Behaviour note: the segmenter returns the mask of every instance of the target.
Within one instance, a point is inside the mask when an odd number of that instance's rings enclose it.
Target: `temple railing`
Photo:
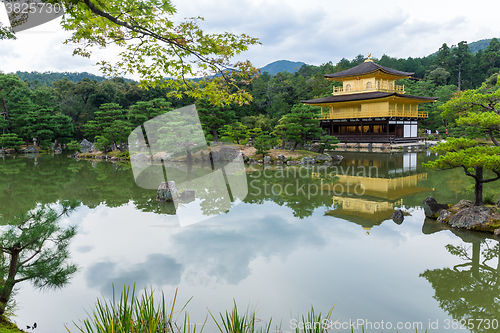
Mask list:
[[[333,90],[333,95],[342,94],[354,93],[367,92],[374,92],[378,91],[387,92],[394,92],[402,94],[405,94],[404,85],[381,84],[380,86],[376,87],[365,88],[367,87],[365,86],[356,86],[352,87],[348,90],[344,90],[344,88],[342,87],[334,87]]]
[[[428,118],[428,112],[421,111],[399,110],[392,110],[364,111],[352,110],[350,111],[322,112],[319,119],[341,119],[370,118],[393,117],[416,118]]]

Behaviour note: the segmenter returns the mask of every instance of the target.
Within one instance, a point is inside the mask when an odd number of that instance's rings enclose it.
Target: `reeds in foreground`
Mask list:
[[[173,317],[175,313],[174,308],[176,303],[177,293],[177,289],[171,306],[167,306],[163,292],[161,299],[158,303],[154,300],[153,290],[149,291],[146,289],[140,297],[135,294],[135,285],[132,287],[126,286],[120,296],[120,300],[116,301],[114,287],[112,301],[102,300],[98,299],[95,308],[91,314],[88,313],[89,318],[85,319],[81,325],[75,324],[79,332],[88,333],[196,333],[197,325],[191,325],[189,315],[185,312],[183,325],[179,327]],[[189,302],[189,299],[178,313],[182,313]],[[71,332],[67,327],[67,331]],[[204,328],[202,327],[199,332]]]
[[[180,310],[174,312],[177,296],[177,289],[171,305],[167,306],[163,292],[159,302],[155,302],[153,291],[145,289],[140,297],[135,294],[135,286],[125,286],[119,300],[115,300],[115,292],[113,287],[113,297],[111,301],[102,300],[98,299],[95,308],[82,323],[81,325],[75,324],[79,332],[86,333],[202,333],[206,322],[198,329],[197,325],[191,322],[188,314],[184,310],[191,299],[188,300]],[[220,321],[209,311],[210,315],[214,321],[220,333],[271,333],[271,318],[268,324],[260,324],[261,320],[257,318],[255,312],[248,309],[244,314],[238,313],[236,301],[231,312],[219,313]],[[295,320],[295,333],[328,333],[329,329],[333,331],[331,318],[334,308],[333,306],[323,318],[322,312],[316,313],[312,306],[306,315],[299,316],[299,320]],[[276,333],[290,333],[281,330],[281,326],[276,326]],[[180,325],[177,321],[183,313],[183,320]],[[66,327],[67,332],[72,332]],[[354,333],[353,327],[350,332]]]
[[[263,327],[257,327],[256,323],[260,322],[260,320],[256,318],[255,312],[247,310],[247,312],[242,315],[238,313],[236,302],[234,302],[234,307],[230,314],[227,310],[225,314],[219,313],[221,319],[220,324],[210,311],[209,312],[220,332],[221,333],[270,333],[271,323],[272,319],[270,319],[268,324]]]

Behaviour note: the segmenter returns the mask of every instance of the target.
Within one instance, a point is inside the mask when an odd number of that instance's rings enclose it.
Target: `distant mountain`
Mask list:
[[[474,53],[478,52],[480,50],[484,51],[488,46],[490,43],[491,39],[485,39],[477,41],[468,44],[470,52]]]
[[[46,72],[42,73],[34,71],[32,72],[25,72],[17,71],[15,74],[23,81],[27,81],[31,83],[38,80],[38,84],[43,85],[43,84],[52,85],[53,82],[57,80],[68,79],[68,80],[76,83],[80,81],[84,78],[88,78],[100,82],[107,79],[107,78],[89,73],[85,72]],[[123,79],[128,82],[133,80],[127,79]]]
[[[261,68],[261,73],[268,72],[270,75],[274,75],[280,72],[286,71],[292,73],[296,72],[301,66],[305,64],[304,62],[295,62],[287,60],[279,60],[271,63]]]
[[[481,40],[469,43],[468,44],[469,51],[475,54],[476,53],[480,50],[484,51],[488,46],[491,41],[491,39],[483,39]],[[438,51],[435,52],[430,55],[437,55]],[[448,45],[448,47],[452,48],[452,45]]]

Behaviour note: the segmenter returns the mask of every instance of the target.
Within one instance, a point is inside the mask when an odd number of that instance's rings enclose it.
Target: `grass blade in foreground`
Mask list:
[[[142,296],[136,296],[135,285],[132,288],[125,286],[118,302],[115,299],[115,292],[113,287],[113,296],[112,301],[98,300],[95,308],[89,316],[89,318],[84,320],[82,325],[75,324],[79,332],[88,333],[192,333],[196,333],[196,325],[191,325],[189,317],[186,312],[184,316],[184,321],[181,327],[179,327],[173,317],[176,312],[182,313],[190,300],[178,311],[174,311],[177,295],[177,289],[170,307],[166,305],[165,298],[163,293],[160,301],[156,304],[154,298],[153,291],[145,289]],[[71,332],[67,327],[67,331]]]

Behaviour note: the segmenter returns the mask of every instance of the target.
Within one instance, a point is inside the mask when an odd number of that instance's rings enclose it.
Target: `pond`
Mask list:
[[[440,202],[453,203],[472,196],[461,192],[472,183],[460,170],[433,173],[420,165],[437,157],[429,153],[375,153],[345,152],[342,163],[331,167],[247,166],[245,171],[248,187],[248,195],[229,208],[216,199],[199,204],[203,215],[212,217],[193,224],[182,224],[176,216],[174,207],[156,202],[156,191],[136,186],[130,163],[114,163],[69,159],[62,155],[0,157],[0,217],[3,224],[12,216],[35,208],[38,203],[52,203],[71,198],[79,199],[83,204],[61,223],[77,225],[78,233],[71,245],[71,260],[80,267],[68,286],[58,290],[36,290],[27,282],[20,283],[16,298],[18,306],[14,319],[21,329],[37,321],[37,332],[66,332],[64,325],[76,333],[74,322],[85,319],[99,297],[111,298],[113,285],[118,292],[127,284],[163,290],[169,301],[178,287],[178,304],[183,304],[192,298],[187,307],[192,322],[203,322],[209,310],[213,313],[230,311],[235,301],[242,312],[248,307],[256,309],[258,318],[281,326],[282,331],[294,332],[294,319],[312,309],[326,313],[334,305],[331,326],[340,332],[350,332],[349,323],[353,323],[354,332],[384,332],[425,332],[496,332],[500,329],[485,329],[486,320],[493,326],[498,325],[500,309],[498,278],[500,274],[498,242],[485,234],[449,229],[434,221],[425,218],[420,204],[430,194]],[[401,225],[392,221],[391,215],[398,207],[408,213]],[[191,170],[194,175],[204,167],[194,165]],[[205,332],[216,332],[211,323],[205,328]],[[469,319],[473,326],[473,330],[464,329]]]

